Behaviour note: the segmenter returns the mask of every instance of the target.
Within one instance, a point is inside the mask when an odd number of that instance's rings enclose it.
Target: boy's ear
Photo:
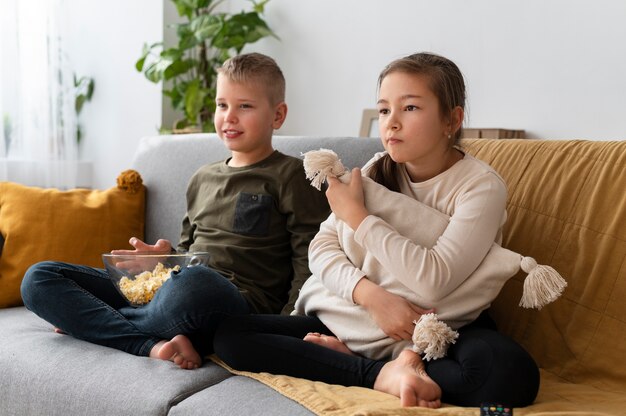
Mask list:
[[[285,102],[280,102],[275,108],[274,120],[273,121],[272,126],[275,130],[280,128],[284,122],[286,118],[288,110],[287,106]]]

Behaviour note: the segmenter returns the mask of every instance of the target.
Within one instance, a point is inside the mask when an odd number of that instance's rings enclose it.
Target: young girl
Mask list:
[[[495,241],[499,242],[505,218],[506,190],[504,182],[492,168],[455,147],[460,137],[465,105],[465,89],[462,74],[453,62],[433,54],[419,53],[392,62],[380,74],[378,101],[380,136],[386,152],[373,158],[364,169],[368,176],[393,191],[400,192],[450,216],[449,226],[431,249],[417,245],[380,218],[370,214],[364,202],[360,171],[356,168],[348,185],[331,178],[326,194],[333,213],[323,225],[309,248],[310,267],[313,274],[301,292],[296,308],[306,315],[294,316],[261,315],[230,318],[221,325],[214,340],[215,351],[228,365],[239,370],[283,374],[331,383],[367,387],[397,395],[405,406],[440,407],[441,401],[462,406],[477,406],[484,402],[498,402],[517,407],[532,403],[538,391],[539,372],[532,358],[515,342],[499,333],[486,313],[459,329],[459,336],[445,358],[424,363],[419,355],[409,349],[415,321],[430,311],[415,303],[416,298],[432,299],[455,290],[477,268]],[[385,279],[371,279],[355,266],[345,251],[346,241],[357,247],[350,255],[377,259],[389,272]],[[420,293],[412,293],[407,286],[385,284],[385,280],[399,280],[393,276],[413,276]],[[316,284],[325,286],[323,291],[310,289]]]

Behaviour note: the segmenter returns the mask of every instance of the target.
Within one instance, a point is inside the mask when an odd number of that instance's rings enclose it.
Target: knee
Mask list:
[[[504,354],[499,355],[493,365],[493,369],[495,376],[494,385],[502,386],[502,394],[510,405],[516,407],[523,407],[531,405],[535,400],[538,393],[540,382],[540,375],[538,367],[536,363],[529,353],[520,346],[511,340],[512,345],[506,350]]]
[[[479,406],[481,402],[499,402],[515,407],[524,407],[532,404],[537,395],[539,387],[539,371],[535,362],[528,352],[513,340],[495,331],[484,331],[486,332],[475,337],[469,337],[459,347],[459,361],[461,365],[461,371],[468,377],[467,381],[476,389],[472,395],[473,405]]]
[[[42,286],[42,282],[49,277],[49,273],[53,269],[55,262],[45,261],[44,262],[40,262],[33,265],[28,268],[22,280],[20,288],[21,295],[24,305],[29,309],[37,303],[37,299],[44,295],[45,290]]]
[[[168,297],[171,306],[178,304],[185,310],[190,311],[198,311],[199,313],[212,312],[216,311],[228,314],[233,313],[237,313],[241,308],[243,300],[236,286],[230,282],[223,276],[211,269],[204,267],[192,267],[185,269],[171,278],[169,286],[162,294]]]

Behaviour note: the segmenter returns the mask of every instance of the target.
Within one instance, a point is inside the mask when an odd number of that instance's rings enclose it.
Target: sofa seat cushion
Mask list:
[[[2,371],[0,378],[0,414],[5,415],[58,416],[75,415],[167,415],[171,407],[197,392],[222,381],[231,375],[226,370],[210,362],[193,371],[182,370],[172,363],[133,355],[81,341],[66,335],[56,334],[50,325],[23,307],[0,309],[0,367]]]
[[[226,379],[220,383],[199,392],[182,401],[171,409],[169,416],[206,416],[210,415],[225,416],[274,416],[278,415],[301,416],[311,416],[312,412],[300,404],[284,396],[267,386],[247,377],[235,376]]]
[[[0,182],[0,234],[2,238],[0,257],[0,308],[21,305],[20,287],[22,278],[28,267],[40,261],[51,260],[82,264],[103,268],[101,254],[119,248],[131,248],[128,241],[132,235],[143,239],[145,218],[145,190],[137,171],[124,171],[118,178],[118,186],[105,190],[76,189],[65,191],[26,186],[9,182]]]

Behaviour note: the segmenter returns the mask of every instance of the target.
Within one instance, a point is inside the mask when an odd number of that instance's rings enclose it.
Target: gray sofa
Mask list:
[[[22,307],[0,309],[0,415],[173,415],[311,415],[307,409],[255,380],[233,375],[210,361],[198,370],[184,371],[170,363],[131,355],[53,333],[50,325]],[[147,188],[146,241],[154,242],[159,238],[166,238],[173,242],[178,242],[181,221],[185,211],[185,192],[188,179],[201,165],[227,157],[228,153],[216,135],[198,135],[145,137],[140,142],[132,167],[141,174]],[[378,139],[349,138],[275,137],[275,148],[287,154],[301,157],[301,152],[323,148],[335,149],[347,167],[361,166],[382,147]]]

